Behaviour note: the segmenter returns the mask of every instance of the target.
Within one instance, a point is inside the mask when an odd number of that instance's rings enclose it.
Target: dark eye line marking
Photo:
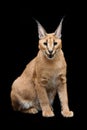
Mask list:
[[[54,39],[53,41],[54,47],[55,45],[56,47],[57,43]]]
[[[57,45],[57,42],[54,42],[54,45]]]
[[[49,41],[45,40],[47,41],[43,43],[46,47],[47,46],[47,42]]]
[[[46,46],[47,46],[47,42],[42,43]]]

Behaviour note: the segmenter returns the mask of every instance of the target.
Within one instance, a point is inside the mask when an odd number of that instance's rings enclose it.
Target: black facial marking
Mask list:
[[[46,46],[47,46],[47,42],[42,43]]]
[[[54,42],[54,46],[57,45],[57,42]]]

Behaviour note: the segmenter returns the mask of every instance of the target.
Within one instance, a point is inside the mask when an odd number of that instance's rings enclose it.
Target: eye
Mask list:
[[[54,42],[54,46],[57,45],[57,42]]]
[[[47,46],[47,42],[42,43],[46,46]]]

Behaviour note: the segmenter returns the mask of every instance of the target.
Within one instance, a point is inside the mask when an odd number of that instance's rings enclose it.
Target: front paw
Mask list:
[[[48,109],[49,110],[44,110],[42,114],[44,118],[45,117],[51,117],[55,116],[52,110]]]
[[[73,117],[74,115],[73,111],[66,110],[63,110],[62,112],[61,110],[61,114],[65,117]]]

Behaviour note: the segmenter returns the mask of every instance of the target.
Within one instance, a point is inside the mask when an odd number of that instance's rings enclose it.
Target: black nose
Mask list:
[[[49,53],[52,54],[53,50],[49,50]]]

